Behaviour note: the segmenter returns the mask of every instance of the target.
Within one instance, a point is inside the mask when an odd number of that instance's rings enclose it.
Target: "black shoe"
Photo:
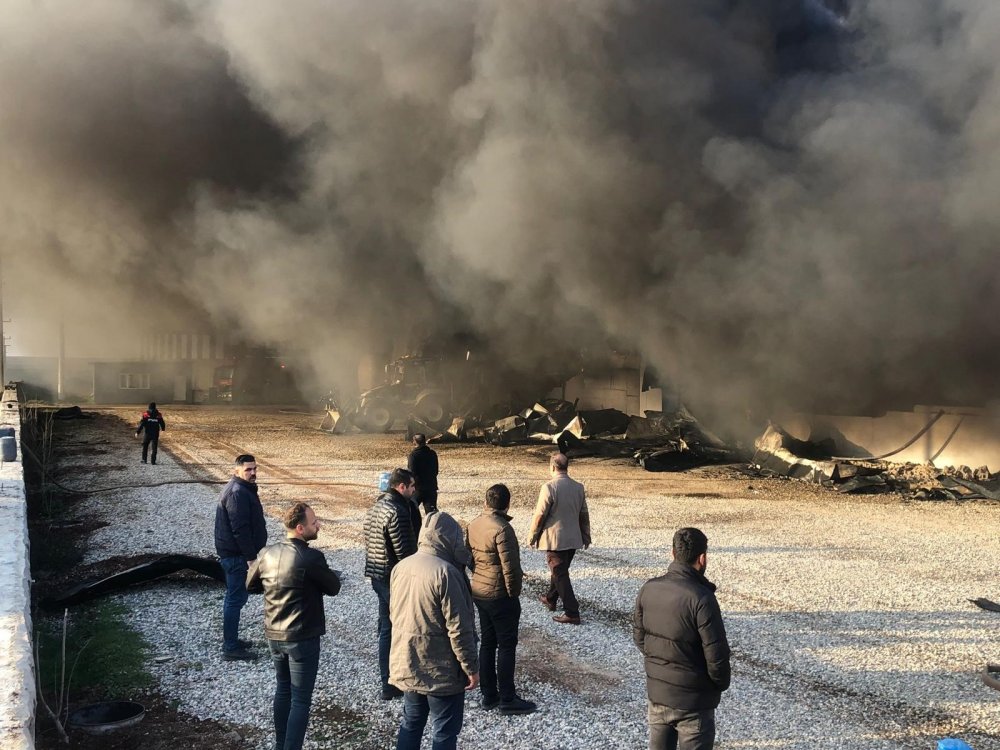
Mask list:
[[[156,461],[154,460],[150,462],[153,465],[157,464],[156,463]]]
[[[244,648],[240,648],[230,651],[224,651],[221,658],[225,661],[255,661],[257,656]]]
[[[238,639],[238,648],[242,650],[247,650],[252,648],[257,645],[254,641],[243,639]]]
[[[500,701],[499,696],[488,698],[484,696],[481,705],[482,709],[487,711],[495,709],[502,704]]]
[[[148,463],[147,462],[147,460],[145,459],[141,459],[141,463],[144,464]]]
[[[381,690],[381,699],[387,701],[403,697],[403,691],[394,686],[390,685]]]
[[[535,712],[537,708],[536,702],[525,700],[515,695],[513,699],[509,701],[503,701],[499,703],[499,711],[501,715],[520,715],[529,714]]]

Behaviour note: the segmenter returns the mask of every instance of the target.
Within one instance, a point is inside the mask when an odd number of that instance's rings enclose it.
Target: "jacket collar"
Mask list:
[[[508,522],[512,520],[512,516],[509,515],[503,511],[495,509],[489,509],[487,512],[488,515],[496,516]]]
[[[256,483],[252,483],[245,480],[240,477],[233,475],[232,479],[239,485],[249,489],[256,494],[258,491],[258,487]]]
[[[671,575],[691,580],[710,589],[713,593],[718,587],[706,578],[702,572],[698,571],[689,565],[675,560],[671,562],[668,568],[668,575]]]
[[[286,535],[283,542],[297,547],[308,548],[309,546],[307,542],[297,537],[291,537]]]

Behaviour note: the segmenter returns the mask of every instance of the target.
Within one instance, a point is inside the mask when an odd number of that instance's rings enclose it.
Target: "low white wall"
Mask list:
[[[35,683],[31,635],[29,542],[23,470],[21,459],[19,409],[0,412],[0,424],[14,427],[18,450],[17,461],[0,462],[0,749],[5,750],[32,750],[34,746]]]

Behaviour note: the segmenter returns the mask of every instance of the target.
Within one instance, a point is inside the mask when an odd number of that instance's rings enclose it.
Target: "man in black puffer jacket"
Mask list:
[[[649,750],[712,750],[715,738],[715,711],[722,694],[730,685],[730,651],[720,609],[714,593],[717,587],[704,577],[707,560],[707,537],[697,528],[682,528],[674,534],[672,548],[674,559],[664,576],[651,579],[640,590],[634,611],[633,634],[636,645],[644,655],[647,680],[649,739]]]
[[[249,570],[245,586],[250,593],[264,593],[264,627],[275,668],[276,688],[273,704],[276,736],[275,747],[285,750],[300,750],[303,744],[319,662],[320,638],[325,632],[325,617],[323,595],[335,596],[341,589],[339,577],[330,569],[322,552],[309,547],[308,542],[317,539],[320,524],[311,506],[299,501],[285,513],[283,521],[288,536],[285,540],[265,548]]]
[[[421,523],[420,513],[412,498],[415,488],[413,476],[407,469],[397,468],[390,475],[389,490],[380,495],[365,517],[364,528],[366,554],[364,575],[370,578],[372,587],[378,597],[379,609],[378,631],[379,642],[378,649],[381,683],[381,698],[385,700],[401,697],[403,692],[389,684],[389,653],[391,642],[391,623],[389,613],[390,576],[394,566],[401,560],[417,552],[417,541]]]

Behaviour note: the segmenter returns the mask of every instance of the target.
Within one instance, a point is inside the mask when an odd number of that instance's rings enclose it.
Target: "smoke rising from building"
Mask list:
[[[16,306],[16,337],[32,338],[32,323],[60,308],[73,319],[77,351],[87,354],[86,331],[122,339],[147,325],[194,325],[202,319],[256,341],[316,351],[321,366],[341,366],[370,342],[472,329],[530,368],[547,349],[599,344],[609,336],[637,347],[693,397],[741,407],[750,402],[823,407],[846,398],[860,408],[912,399],[980,403],[991,396],[995,358],[998,218],[991,199],[999,182],[1000,10],[985,0],[722,0],[538,2],[476,0],[294,0],[278,5],[221,0],[140,3],[97,0],[78,6],[13,0],[0,36],[2,250],[7,291]]]

